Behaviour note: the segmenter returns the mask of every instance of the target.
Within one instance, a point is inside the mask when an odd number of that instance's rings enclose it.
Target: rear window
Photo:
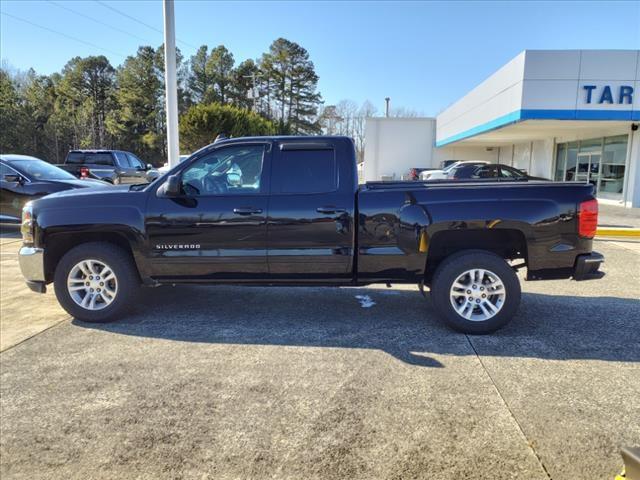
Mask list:
[[[102,165],[113,165],[113,159],[111,153],[85,153],[85,163],[89,164]]]
[[[71,152],[67,154],[66,163],[69,164],[80,164],[84,163],[84,153],[78,152]]]
[[[281,150],[274,165],[273,174],[274,192],[279,193],[316,193],[331,192],[337,190],[337,173],[334,149],[323,149],[321,150]]]

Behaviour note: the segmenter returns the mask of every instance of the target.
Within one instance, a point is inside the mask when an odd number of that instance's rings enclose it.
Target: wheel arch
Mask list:
[[[45,280],[48,283],[53,281],[56,268],[63,256],[72,249],[83,244],[96,242],[112,244],[118,247],[128,254],[136,266],[136,269],[140,272],[136,251],[132,246],[132,241],[124,232],[116,231],[103,232],[95,231],[86,231],[82,232],[74,231],[60,231],[58,232],[49,232],[44,236],[45,252],[44,258]]]
[[[493,253],[506,260],[523,259],[526,265],[528,259],[527,244],[525,236],[522,231],[515,229],[466,229],[462,230],[444,230],[436,232],[429,240],[427,250],[427,255],[424,272],[425,276],[425,283],[430,283],[436,270],[443,260],[459,253],[473,251],[480,251]]]

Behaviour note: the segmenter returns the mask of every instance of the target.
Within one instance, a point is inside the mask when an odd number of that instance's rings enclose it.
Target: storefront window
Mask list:
[[[562,143],[557,145],[554,177],[556,181],[578,181],[594,184],[598,197],[616,200],[621,200],[624,186],[625,166],[628,138],[627,134],[621,136],[590,139],[577,142]]]
[[[628,138],[625,134],[621,136],[606,138],[604,143],[599,192],[599,197],[618,200],[622,200],[622,195],[624,184],[625,166],[627,150],[627,142]]]
[[[572,181],[576,180],[576,170],[577,162],[578,146],[578,142],[574,142],[567,144],[567,157],[566,166],[565,181]]]
[[[556,164],[554,178],[557,181],[564,181],[564,176],[566,164],[566,155],[567,151],[566,144],[559,144],[557,147],[556,160]]]

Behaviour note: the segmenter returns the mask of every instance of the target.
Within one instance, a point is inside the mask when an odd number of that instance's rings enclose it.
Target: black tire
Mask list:
[[[493,332],[507,324],[515,314],[519,306],[521,298],[520,282],[513,268],[502,258],[490,252],[482,250],[466,250],[455,254],[443,260],[434,273],[431,288],[431,297],[435,310],[448,326],[460,332],[470,334],[485,334]],[[481,269],[490,271],[499,278],[503,285],[506,293],[501,308],[493,317],[483,320],[469,320],[457,312],[452,303],[450,292],[454,283],[463,273],[474,269]],[[456,300],[461,303],[466,300]]]
[[[121,248],[113,244],[102,242],[93,242],[79,245],[66,253],[59,262],[56,268],[54,278],[54,290],[59,303],[70,315],[79,320],[96,323],[106,322],[119,318],[131,304],[140,286],[140,282],[138,274],[130,254]],[[109,266],[117,278],[117,293],[109,305],[99,310],[90,310],[76,303],[67,288],[67,281],[70,271],[80,262],[89,259],[97,260]]]

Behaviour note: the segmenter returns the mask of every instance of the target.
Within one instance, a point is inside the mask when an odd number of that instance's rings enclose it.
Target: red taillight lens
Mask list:
[[[80,177],[83,178],[88,178],[89,174],[89,168],[85,167],[81,167],[80,170]]]
[[[598,204],[596,199],[585,201],[580,203],[578,213],[578,232],[581,237],[589,238],[593,238],[596,234],[598,219]]]

